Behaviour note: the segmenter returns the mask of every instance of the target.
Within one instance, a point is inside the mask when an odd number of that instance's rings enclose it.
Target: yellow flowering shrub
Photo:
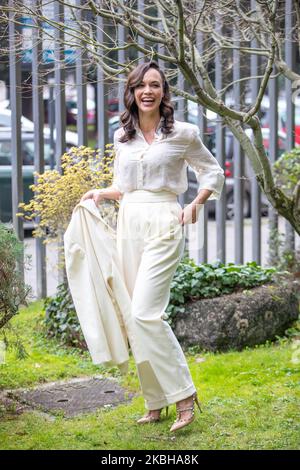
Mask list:
[[[61,157],[61,172],[55,169],[47,170],[43,174],[34,173],[35,177],[35,183],[29,187],[33,190],[34,196],[28,204],[23,203],[19,205],[20,211],[17,215],[23,217],[24,219],[37,222],[33,231],[33,237],[40,237],[44,238],[44,243],[50,242],[61,239],[61,236],[65,231],[68,225],[74,208],[79,202],[83,194],[89,190],[95,188],[100,189],[108,186],[112,183],[114,153],[113,144],[107,144],[103,156],[101,156],[101,151],[82,146],[78,147],[73,147]],[[116,219],[118,203],[114,202],[109,204],[100,204],[99,209],[102,216],[110,223],[114,225]]]

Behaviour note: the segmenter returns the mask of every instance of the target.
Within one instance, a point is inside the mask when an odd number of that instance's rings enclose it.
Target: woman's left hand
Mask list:
[[[185,206],[180,215],[180,221],[181,225],[191,224],[195,223],[198,219],[200,210],[203,208],[203,204],[198,204],[194,202],[191,203]]]

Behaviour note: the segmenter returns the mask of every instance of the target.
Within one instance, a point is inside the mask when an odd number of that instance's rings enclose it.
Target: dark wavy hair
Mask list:
[[[120,142],[126,142],[131,140],[135,137],[136,131],[135,127],[138,120],[138,108],[135,101],[134,94],[135,88],[141,83],[146,72],[151,68],[156,69],[161,75],[163,86],[163,93],[164,95],[161,101],[159,109],[160,111],[160,116],[163,117],[161,126],[161,130],[164,135],[170,134],[172,132],[174,125],[174,108],[170,100],[170,94],[169,85],[163,72],[155,61],[150,61],[140,64],[129,73],[125,87],[124,98],[125,111],[120,115],[120,123],[124,130],[124,134],[119,139]]]

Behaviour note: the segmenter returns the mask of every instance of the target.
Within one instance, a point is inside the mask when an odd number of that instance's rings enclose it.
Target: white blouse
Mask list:
[[[123,128],[117,129],[114,134],[114,146],[115,150],[114,171],[112,186],[122,193],[140,189],[153,191],[168,190],[178,195],[184,193],[188,188],[187,168],[188,164],[195,172],[199,186],[198,190],[207,189],[213,191],[208,199],[219,199],[224,183],[224,172],[216,159],[202,142],[198,127],[191,123],[174,120],[174,129],[171,133],[165,136],[161,131],[162,118],[155,133],[154,141],[149,145],[138,125],[136,127],[136,134],[133,140],[123,143],[118,140],[124,132]]]

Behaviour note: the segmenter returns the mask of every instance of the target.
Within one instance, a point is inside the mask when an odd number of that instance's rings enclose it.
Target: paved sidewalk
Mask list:
[[[46,247],[47,265],[47,295],[50,296],[54,295],[58,281],[56,244],[51,244]],[[36,269],[35,265],[36,261],[35,254],[35,239],[31,238],[25,238],[25,253],[32,255],[32,259],[31,268],[25,272],[25,282],[33,287],[33,296],[36,297]],[[234,225],[233,221],[227,221],[226,226],[226,262],[234,262]],[[216,225],[215,221],[208,221],[208,262],[214,262],[216,259]],[[251,250],[252,252],[251,219],[245,219],[244,228],[244,262],[252,261]],[[268,249],[268,220],[266,217],[262,219],[262,265],[267,267]],[[284,233],[285,222],[283,218],[279,218],[279,230]],[[296,247],[300,250],[300,237],[296,236]],[[193,256],[192,250],[189,255]]]

